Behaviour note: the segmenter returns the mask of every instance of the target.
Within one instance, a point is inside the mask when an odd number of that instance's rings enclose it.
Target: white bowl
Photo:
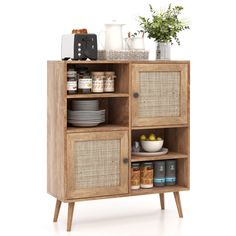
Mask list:
[[[161,141],[141,141],[142,148],[146,151],[149,152],[157,152],[157,151],[161,150],[162,146],[163,146],[164,140],[159,140]]]

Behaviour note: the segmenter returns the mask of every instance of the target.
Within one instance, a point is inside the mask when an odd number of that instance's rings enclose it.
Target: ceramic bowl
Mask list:
[[[164,140],[159,140],[161,141],[141,141],[141,145],[144,150],[144,151],[149,152],[156,152],[160,150],[161,150],[162,146],[163,146]]]

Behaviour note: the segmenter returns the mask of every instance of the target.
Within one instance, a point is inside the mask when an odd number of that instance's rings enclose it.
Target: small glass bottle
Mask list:
[[[69,70],[68,68],[67,75],[67,94],[76,94],[77,92],[77,73],[74,69],[70,68]]]
[[[133,144],[132,148],[132,152],[140,152],[141,150],[140,143],[138,141],[134,141]]]
[[[131,173],[131,189],[134,190],[140,189],[140,163],[132,163],[131,168],[132,168]]]

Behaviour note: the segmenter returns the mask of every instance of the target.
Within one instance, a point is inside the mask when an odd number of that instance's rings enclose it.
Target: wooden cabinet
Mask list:
[[[128,131],[115,131],[113,132],[76,133],[70,134],[67,135],[67,177],[66,175],[67,196],[69,199],[78,198],[102,196],[128,193]]]
[[[171,62],[166,64],[136,64],[132,65],[132,126],[156,126],[154,125],[162,126],[180,124],[187,124],[188,108],[188,64],[171,64]]]
[[[190,126],[189,111],[189,61],[48,61],[48,131],[47,192],[57,199],[54,217],[56,223],[62,202],[68,203],[68,217],[67,230],[70,231],[75,201],[132,196],[146,194],[160,194],[161,209],[164,209],[164,193],[173,192],[179,215],[182,216],[179,192],[190,189],[190,169],[189,130]],[[175,159],[177,163],[176,185],[170,186],[156,187],[148,189],[131,190],[131,163],[138,162]],[[73,67],[77,69],[81,67],[87,67],[89,71],[116,71],[115,93],[85,94],[79,94],[67,95],[67,69]],[[74,127],[67,123],[67,111],[71,107],[73,99],[80,100],[99,99],[99,109],[105,109],[105,122],[95,127]],[[141,134],[157,133],[164,141],[164,145],[169,151],[166,155],[142,157],[132,154],[132,143],[139,140]]]

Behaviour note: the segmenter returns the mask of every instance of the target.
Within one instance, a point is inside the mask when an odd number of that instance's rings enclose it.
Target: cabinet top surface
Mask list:
[[[92,61],[87,60],[83,61],[77,60],[70,60],[66,61],[60,60],[48,60],[48,63],[57,63],[61,62],[65,64],[130,64],[128,63],[133,64],[188,64],[191,62],[188,60],[140,60],[136,61],[132,60],[90,60]]]

